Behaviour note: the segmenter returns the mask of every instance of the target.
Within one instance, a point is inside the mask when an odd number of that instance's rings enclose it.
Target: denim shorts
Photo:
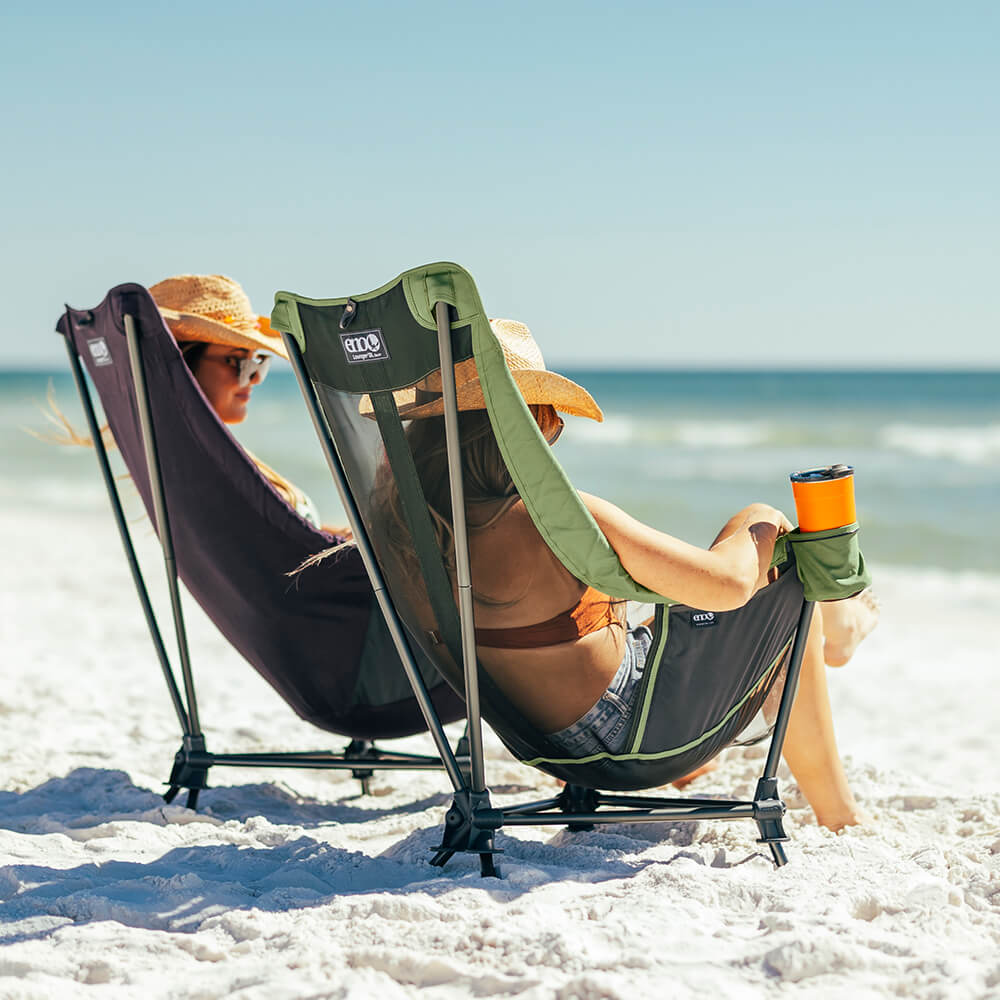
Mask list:
[[[647,656],[652,643],[652,633],[646,626],[639,626],[626,632],[625,648],[622,662],[608,688],[595,705],[579,719],[568,727],[547,736],[548,740],[568,757],[578,759],[601,753],[621,753],[625,746]]]

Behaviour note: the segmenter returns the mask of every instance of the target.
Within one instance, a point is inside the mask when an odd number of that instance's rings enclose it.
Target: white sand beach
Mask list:
[[[522,828],[499,835],[503,881],[480,880],[476,859],[457,857],[442,871],[427,865],[450,797],[443,774],[379,775],[368,798],[351,778],[321,772],[217,770],[196,814],[159,798],[179,736],[110,517],[87,506],[56,525],[43,513],[0,513],[3,687],[0,691],[0,998],[172,998],[427,997],[610,998],[799,995],[830,997],[1000,997],[1000,779],[995,771],[1000,580],[980,573],[876,571],[884,621],[849,666],[830,675],[839,740],[853,785],[876,825],[835,835],[817,827],[787,774],[783,786],[790,809],[790,865],[777,871],[757,846],[753,824],[635,825],[582,833]],[[212,750],[313,749],[340,743],[299,721],[187,601],[203,723]],[[490,736],[488,778],[498,802],[553,790],[552,779],[516,764]],[[750,793],[762,750],[728,751],[719,770],[692,786],[698,793]],[[138,529],[154,593],[161,580],[149,531]],[[404,745],[430,750],[430,740],[415,737]]]

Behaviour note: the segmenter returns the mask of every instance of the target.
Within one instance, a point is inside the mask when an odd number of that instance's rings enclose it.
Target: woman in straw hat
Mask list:
[[[574,758],[621,751],[652,637],[647,626],[628,627],[621,602],[584,586],[555,557],[535,527],[506,468],[490,424],[473,361],[455,365],[478,652],[482,665],[526,719]],[[792,527],[783,513],[766,504],[754,503],[731,517],[708,549],[697,547],[643,524],[602,498],[580,495],[630,575],[644,587],[706,612],[728,612],[745,607],[776,578],[769,570],[775,540]],[[824,670],[824,627],[827,663],[841,665],[876,621],[870,599],[853,599],[824,607],[814,618],[783,753],[820,823],[835,830],[865,819],[848,785],[836,748]],[[510,320],[491,320],[512,375],[547,441],[554,445],[564,424],[559,412],[602,421],[602,412],[587,390],[547,368],[527,326]],[[440,372],[396,394],[400,416],[411,421],[406,433],[452,579],[454,564]],[[376,547],[397,580],[412,580],[420,576],[393,478],[384,464],[379,471],[373,496]],[[417,615],[431,627],[434,622],[426,605]],[[371,409],[366,398],[360,412]]]
[[[247,295],[237,281],[224,275],[176,275],[152,285],[148,290],[177,342],[186,363],[209,403],[224,424],[233,425],[245,420],[253,390],[267,375],[272,354],[288,359],[280,334],[271,328],[268,317],[255,314]],[[251,456],[261,472],[283,498],[302,516],[318,527],[319,519],[314,505],[307,495],[286,478],[255,457]]]
[[[253,390],[267,375],[272,354],[288,359],[281,336],[270,327],[269,318],[254,313],[247,295],[237,281],[224,275],[177,275],[154,284],[149,291],[181,351],[183,358],[209,404],[223,423],[233,425],[245,420]],[[286,478],[254,456],[250,456],[264,477],[297,513],[319,528],[320,524],[315,506],[307,495]],[[60,428],[60,433],[47,438],[59,444],[91,445],[90,438],[78,432],[60,410],[50,392],[48,417]],[[115,444],[106,425],[101,431],[108,447]],[[346,528],[326,529],[349,538]]]
[[[177,275],[150,286],[149,291],[177,342],[186,361],[210,404],[225,424],[236,424],[245,419],[253,388],[266,377],[272,353],[287,357],[280,335],[271,329],[268,318],[254,314],[247,294],[235,280],[223,275]]]

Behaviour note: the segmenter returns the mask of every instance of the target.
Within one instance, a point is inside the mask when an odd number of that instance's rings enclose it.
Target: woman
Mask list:
[[[562,565],[539,534],[507,471],[490,425],[475,370],[466,362],[456,366],[456,374],[478,656],[484,668],[526,719],[575,759],[597,752],[621,753],[652,637],[648,627],[627,628],[619,600],[590,590]],[[706,550],[644,525],[602,498],[579,494],[627,571],[640,585],[703,612],[727,613],[750,606],[766,608],[780,588],[768,590],[777,575],[769,569],[776,539],[793,527],[781,512],[766,504],[755,503],[732,516]],[[869,596],[820,606],[810,630],[799,684],[784,745],[784,756],[821,825],[835,830],[864,821],[837,754],[824,670],[824,644],[830,664],[844,664],[878,617]],[[540,352],[524,324],[495,319],[490,323],[502,346],[509,367],[546,440],[553,445],[563,426],[557,410],[602,421],[600,408],[585,389],[546,369]],[[410,421],[407,436],[426,497],[435,517],[439,543],[454,582],[454,562],[439,373],[416,388],[395,393],[400,416]],[[375,535],[380,557],[394,568],[390,578],[415,580],[415,557],[404,524],[394,480],[383,467],[374,490]],[[426,603],[412,598],[422,625],[434,628]]]
[[[223,275],[178,275],[153,284],[148,290],[177,342],[184,359],[210,405],[224,424],[233,425],[245,420],[253,389],[266,377],[272,353],[288,359],[280,334],[271,328],[267,317],[256,315],[244,290],[235,280]],[[255,457],[250,455],[259,470],[283,498],[303,517],[319,528],[319,518],[312,501],[295,485]]]
[[[223,275],[178,275],[159,282],[148,289],[180,349],[182,356],[210,406],[225,425],[241,423],[246,417],[253,389],[263,381],[268,371],[272,353],[288,359],[281,336],[271,328],[268,318],[254,314],[247,294],[235,280]],[[284,500],[302,517],[317,527],[321,526],[315,506],[307,495],[282,475],[248,452],[258,469]],[[48,416],[60,429],[60,433],[47,438],[55,443],[90,446],[92,441],[73,427],[61,411],[50,390]],[[106,425],[101,431],[107,447],[115,444]],[[350,532],[343,528],[327,528],[322,529],[347,538]]]

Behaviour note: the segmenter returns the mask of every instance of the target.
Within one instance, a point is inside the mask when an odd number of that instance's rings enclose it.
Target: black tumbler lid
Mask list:
[[[836,464],[831,466],[809,469],[791,474],[790,479],[793,483],[808,483],[826,481],[849,477],[854,474],[854,467],[843,464]]]

